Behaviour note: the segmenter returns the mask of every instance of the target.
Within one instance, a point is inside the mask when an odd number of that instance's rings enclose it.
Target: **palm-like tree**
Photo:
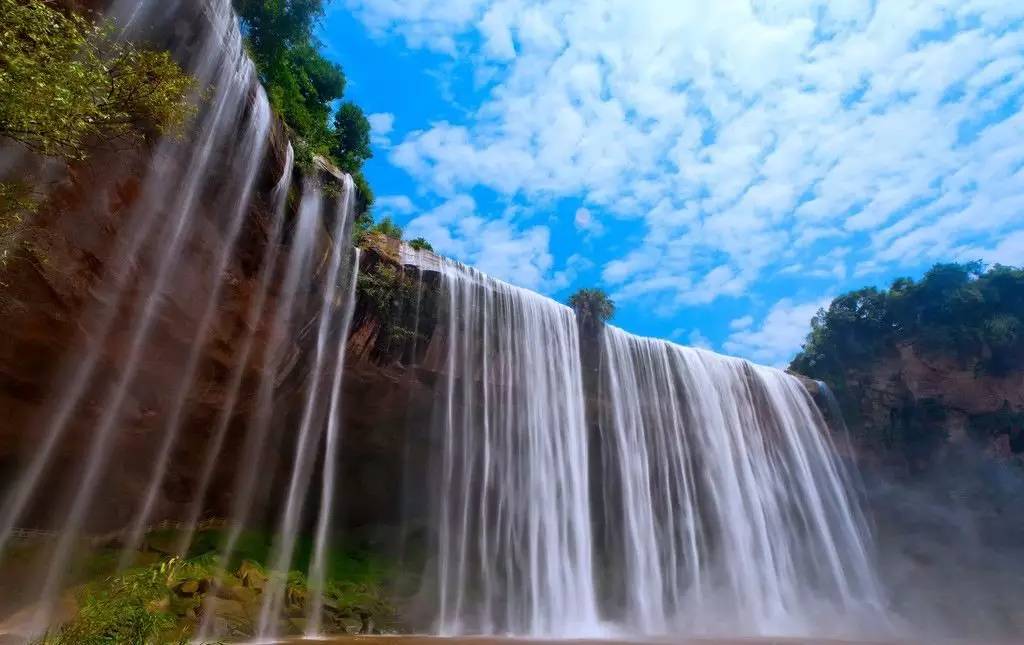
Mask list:
[[[581,288],[569,297],[568,303],[575,311],[580,325],[586,328],[600,326],[612,318],[615,313],[615,304],[605,291],[599,288]]]

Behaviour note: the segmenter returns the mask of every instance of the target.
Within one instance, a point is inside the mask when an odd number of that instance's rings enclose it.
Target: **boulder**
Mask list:
[[[241,563],[237,575],[244,587],[258,591],[262,591],[265,587],[267,582],[267,576],[258,565],[250,561],[246,560]]]
[[[179,583],[175,588],[175,592],[183,596],[192,596],[199,593],[200,585],[199,580],[186,580]]]

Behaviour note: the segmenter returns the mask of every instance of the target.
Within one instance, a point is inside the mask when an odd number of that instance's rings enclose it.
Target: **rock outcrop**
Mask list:
[[[910,343],[895,348],[894,352],[862,369],[851,370],[846,374],[841,406],[862,458],[869,464],[910,473],[922,471],[942,462],[952,453],[965,449],[979,450],[995,461],[1024,463],[1024,368],[995,376],[975,364],[964,364],[955,357],[923,352]]]

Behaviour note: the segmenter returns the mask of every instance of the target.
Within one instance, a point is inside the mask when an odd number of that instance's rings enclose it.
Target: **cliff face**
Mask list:
[[[908,472],[919,472],[941,463],[953,454],[964,449],[979,450],[993,460],[1024,464],[1024,369],[993,375],[974,362],[964,363],[955,357],[923,352],[911,344],[901,344],[884,357],[874,361],[865,368],[851,369],[846,374],[840,398],[846,418],[862,456],[868,463]]]
[[[177,213],[162,213],[154,231],[129,262],[122,255],[150,208],[167,208],[168,204],[143,202],[148,183],[179,180],[195,156],[160,153],[160,143],[96,151],[87,161],[67,167],[49,165],[14,148],[0,149],[0,177],[43,177],[48,198],[20,235],[2,267],[2,298],[0,302],[0,487],[6,491],[43,443],[46,425],[61,402],[75,368],[94,354],[97,362],[40,489],[58,492],[80,470],[112,384],[131,353],[132,330],[160,266],[154,259],[166,248]],[[236,441],[243,428],[261,373],[259,351],[272,344],[266,319],[250,331],[247,312],[252,308],[275,219],[272,193],[288,162],[287,135],[282,122],[272,119],[237,237],[225,225],[227,188],[239,183],[231,168],[241,150],[228,145],[211,148],[191,209],[195,221],[175,260],[168,285],[161,291],[141,360],[117,423],[112,452],[118,462],[102,484],[106,503],[91,517],[90,531],[125,526],[150,475],[154,452],[175,400],[174,394],[203,317],[212,279],[220,282],[219,299],[183,409],[182,432],[158,505],[157,518],[174,519],[187,506],[214,420],[226,403],[229,375],[239,360],[241,341],[252,331],[256,356],[246,363],[236,415],[228,441]],[[196,55],[215,27],[206,2],[184,3],[164,23],[149,25],[147,32],[183,60]],[[282,400],[295,395],[292,374],[302,371],[309,348],[308,332],[295,334],[287,373],[276,375]],[[27,525],[46,525],[63,510],[42,504],[22,522]],[[295,328],[305,330],[318,310],[310,297],[295,311]],[[328,233],[330,220],[317,223],[315,255],[321,259],[333,241]],[[214,489],[226,491],[237,463],[225,458]],[[283,251],[277,257],[286,256],[295,215],[293,206],[285,215]],[[210,501],[206,514],[222,515],[229,501],[223,495]],[[242,115],[258,109],[255,88],[242,98]],[[232,247],[225,271],[215,276],[222,248]],[[98,319],[112,312],[109,333],[98,333]],[[272,311],[279,293],[271,287],[265,311]],[[320,182],[336,182],[328,168],[319,168]],[[312,283],[302,287],[311,294],[322,277],[317,266]],[[296,204],[301,178],[295,174],[291,202]],[[91,9],[103,10],[107,2],[84,2]],[[121,290],[111,290],[110,283],[124,282]]]

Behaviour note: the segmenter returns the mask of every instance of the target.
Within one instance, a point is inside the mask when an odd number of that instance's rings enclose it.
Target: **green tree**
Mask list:
[[[614,316],[616,308],[614,302],[605,291],[599,288],[581,288],[570,296],[568,303],[575,311],[580,325],[585,328],[593,328],[604,324]]]
[[[236,11],[241,18],[244,37],[272,105],[293,131],[297,163],[311,164],[314,155],[324,156],[353,176],[359,195],[356,212],[365,215],[374,202],[373,192],[361,171],[362,163],[372,156],[369,145],[369,124],[361,110],[351,102],[342,103],[331,123],[332,104],[344,96],[346,81],[342,68],[321,55],[319,41],[313,36],[316,25],[324,16],[324,0],[233,0]],[[370,230],[368,225],[355,229],[356,238]]]
[[[360,171],[351,174],[357,191],[358,200],[357,203],[357,212],[362,217],[369,217],[369,211],[375,200],[375,195],[364,174]]]
[[[361,108],[353,103],[345,102],[339,107],[334,120],[334,144],[332,148],[332,153],[340,168],[346,172],[353,173],[360,171],[365,161],[373,157],[370,145],[370,139],[371,127]]]
[[[382,219],[373,227],[372,231],[376,233],[392,239],[401,240],[403,236],[403,231],[401,227],[396,224],[390,216],[387,216]]]
[[[434,251],[433,247],[426,239],[421,237],[417,237],[409,242],[409,246],[415,250],[419,250]]]
[[[0,117],[0,136],[18,143],[39,154],[71,160],[85,158],[91,146],[163,134],[181,127],[195,110],[190,101],[195,85],[194,80],[182,71],[167,52],[142,49],[130,43],[113,40],[109,26],[93,24],[78,13],[61,11],[39,0],[0,0]]]
[[[345,89],[345,77],[341,67],[325,58],[319,51],[320,44],[313,36],[314,28],[324,14],[324,0],[234,0],[234,6],[240,18],[248,47],[272,105],[305,145],[296,149],[305,153],[300,156],[311,158],[312,154],[328,155],[332,144],[332,133],[329,126],[330,104],[342,97]]]

